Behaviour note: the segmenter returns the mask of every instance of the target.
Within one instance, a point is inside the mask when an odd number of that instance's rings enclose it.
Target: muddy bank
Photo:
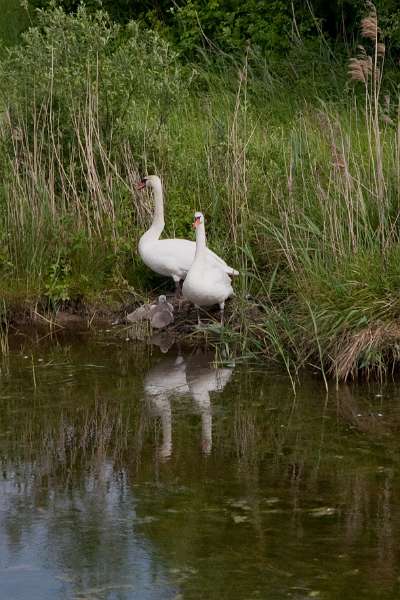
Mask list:
[[[135,318],[135,313],[141,313],[142,309],[158,302],[156,297],[149,302],[141,302],[127,298],[122,301],[87,303],[80,301],[66,303],[57,309],[50,309],[43,304],[29,305],[15,305],[8,309],[6,317],[3,317],[3,326],[10,336],[35,331],[42,335],[49,333],[66,334],[89,334],[98,331],[105,331],[124,341],[138,340],[155,344],[165,353],[175,342],[189,346],[200,343],[211,346],[220,339],[222,332],[231,338],[240,337],[244,320],[249,324],[261,323],[263,319],[263,312],[257,305],[248,302],[244,311],[239,311],[237,301],[233,300],[226,307],[223,328],[220,323],[220,315],[218,307],[200,311],[201,323],[199,327],[197,310],[186,300],[170,295],[166,299],[173,313],[172,321],[164,327],[152,327],[149,318]]]
[[[233,298],[226,306],[224,323],[221,327],[218,307],[200,311],[202,325],[198,326],[197,311],[189,302],[168,295],[164,301],[171,306],[173,318],[168,317],[166,326],[152,327],[155,321],[147,317],[143,319],[129,318],[158,303],[156,297],[146,301],[128,296],[119,301],[106,299],[91,303],[81,301],[69,302],[55,310],[41,303],[19,305],[8,303],[0,318],[0,353],[19,346],[25,335],[37,344],[49,336],[87,336],[106,333],[117,345],[137,341],[158,346],[165,353],[175,344],[189,348],[197,346],[207,349],[224,348],[224,354],[244,358],[258,358],[270,363],[278,363],[296,377],[301,369],[319,372],[327,385],[328,378],[338,381],[348,381],[365,378],[370,379],[398,376],[400,363],[399,351],[400,330],[397,323],[373,323],[358,331],[346,330],[340,335],[324,340],[325,348],[313,331],[305,328],[303,321],[285,311],[285,306],[281,311],[264,303],[259,303],[251,299]]]

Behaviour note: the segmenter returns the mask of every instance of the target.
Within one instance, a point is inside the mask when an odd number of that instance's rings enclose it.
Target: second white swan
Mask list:
[[[221,323],[223,322],[223,318],[225,302],[228,298],[234,295],[230,277],[220,265],[210,263],[207,259],[207,251],[204,218],[202,212],[196,212],[193,227],[196,228],[196,249],[195,258],[184,281],[182,289],[183,296],[190,301],[197,307],[219,304],[221,315]]]

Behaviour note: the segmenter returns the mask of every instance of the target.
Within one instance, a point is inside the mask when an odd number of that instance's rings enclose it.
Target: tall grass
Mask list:
[[[286,337],[299,365],[314,361],[324,371],[325,366],[338,378],[346,378],[357,373],[359,367],[383,375],[385,369],[395,367],[398,360],[398,328],[396,324],[400,308],[398,293],[400,280],[398,219],[399,199],[398,161],[399,147],[397,99],[393,100],[387,95],[382,99],[382,77],[384,46],[379,39],[379,30],[375,8],[370,4],[370,11],[362,23],[362,33],[369,43],[369,52],[362,46],[359,57],[350,61],[350,76],[364,85],[363,103],[356,96],[340,114],[335,107],[323,106],[321,110],[304,111],[295,127],[286,176],[287,187],[282,179],[276,210],[259,220],[274,245],[274,250],[284,267],[286,294],[293,299],[284,309],[289,315],[289,333]]]
[[[400,125],[397,97],[383,80],[384,47],[375,10],[371,5],[361,27],[366,44],[349,64],[352,81],[346,81],[345,67],[327,62],[324,56],[315,57],[308,74],[301,55],[290,63],[290,80],[271,72],[263,59],[250,47],[241,62],[233,60],[208,69],[204,65],[182,66],[165,41],[133,23],[122,30],[101,13],[90,17],[82,7],[76,16],[68,16],[58,9],[40,14],[38,27],[25,33],[23,44],[8,51],[0,66],[1,93],[0,156],[3,180],[0,190],[0,279],[5,296],[25,298],[47,298],[53,305],[79,297],[87,300],[109,291],[125,289],[148,290],[162,282],[141,265],[136,252],[137,241],[151,218],[151,198],[135,194],[134,183],[139,174],[157,172],[162,176],[166,190],[167,234],[189,237],[192,211],[200,208],[207,216],[210,245],[241,269],[233,340],[239,337],[242,352],[252,350],[283,361],[290,371],[310,363],[340,379],[356,373],[360,367],[380,373],[397,364],[400,269],[398,227],[400,168]],[[255,301],[243,299],[250,293]]]

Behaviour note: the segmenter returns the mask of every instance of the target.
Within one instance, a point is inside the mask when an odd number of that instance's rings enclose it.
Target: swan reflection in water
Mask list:
[[[150,415],[161,419],[162,433],[162,444],[159,450],[159,454],[162,459],[166,459],[170,457],[172,450],[172,421],[171,398],[189,394],[189,390],[186,380],[186,365],[182,355],[172,359],[168,357],[165,358],[147,372],[144,381],[145,398],[149,400],[150,408]]]
[[[191,396],[194,402],[196,410],[200,415],[202,424],[201,443],[203,453],[207,455],[212,451],[212,410],[210,392],[222,391],[232,376],[233,368],[220,368],[211,366],[211,355],[207,355],[196,355],[185,358],[181,356],[174,358],[166,357],[148,371],[144,380],[145,399],[149,402],[150,416],[160,418],[162,430],[162,443],[158,450],[159,456],[165,461],[172,455],[172,410],[171,401],[183,396]]]
[[[186,376],[189,392],[192,397],[197,409],[201,416],[202,426],[202,449],[205,454],[210,454],[212,447],[212,409],[210,396],[210,392],[218,391],[222,391],[231,378],[233,372],[233,368],[218,368],[210,366],[210,356],[193,356],[187,361]]]

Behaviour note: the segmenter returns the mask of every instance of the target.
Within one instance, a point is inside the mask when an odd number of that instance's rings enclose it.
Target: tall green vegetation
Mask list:
[[[324,43],[314,53],[298,39],[295,53],[276,72],[260,50],[248,44],[241,58],[218,55],[211,68],[182,61],[165,38],[133,22],[126,26],[117,25],[104,13],[81,8],[73,15],[56,8],[38,14],[36,26],[26,31],[20,43],[4,52],[0,66],[1,96],[0,150],[0,282],[5,297],[34,300],[41,298],[53,306],[79,298],[88,300],[123,289],[147,292],[162,282],[141,265],[136,253],[137,240],[150,219],[151,199],[137,194],[133,186],[140,173],[159,172],[166,186],[168,234],[189,237],[192,211],[200,208],[207,217],[210,245],[242,269],[237,304],[241,317],[232,337],[239,335],[241,347],[283,359],[289,369],[312,363],[342,379],[362,368],[381,372],[398,362],[400,330],[397,326],[400,279],[398,225],[400,170],[398,95],[383,79],[385,46],[372,6],[361,24],[364,46],[350,63],[350,76]],[[257,321],[245,318],[249,303],[239,299],[249,293],[258,300]]]
[[[73,18],[58,9],[40,16],[36,27],[24,34],[23,44],[9,50],[0,67],[2,86],[1,156],[3,174],[1,255],[3,278],[14,278],[25,289],[44,292],[50,297],[64,300],[78,293],[85,294],[106,285],[106,280],[121,279],[136,257],[132,254],[135,239],[131,232],[133,223],[143,224],[144,206],[132,214],[134,204],[133,185],[138,173],[138,164],[153,160],[153,154],[160,151],[158,140],[165,116],[178,95],[185,96],[181,70],[167,44],[150,32],[140,31],[134,23],[125,30],[122,39],[119,27],[111,23],[103,12],[90,17],[84,8]]]
[[[346,378],[360,367],[381,372],[397,363],[399,332],[397,322],[400,306],[398,289],[400,281],[398,215],[399,207],[399,130],[396,98],[382,94],[382,74],[385,51],[374,7],[370,6],[369,14],[362,20],[362,35],[367,45],[359,47],[359,56],[350,61],[349,76],[363,86],[363,99],[354,97],[346,109],[340,112],[325,105],[320,111],[303,112],[293,131],[295,137],[287,160],[286,179],[275,192],[276,209],[260,219],[279,262],[285,266],[284,322],[281,331],[287,340],[286,347],[292,347],[298,365],[313,360],[324,370],[326,366],[335,377]]]
[[[358,34],[358,24],[365,7],[365,0],[306,0],[262,2],[255,0],[244,2],[237,0],[183,0],[177,3],[166,0],[86,0],[85,5],[90,11],[97,11],[100,5],[114,21],[122,23],[137,20],[163,33],[185,57],[199,55],[199,50],[210,49],[219,52],[235,52],[244,48],[249,43],[271,56],[281,56],[293,50],[293,42],[300,39],[312,47],[319,45],[321,33],[327,42],[341,46],[349,44]],[[400,50],[400,39],[399,8],[396,0],[377,0],[377,7],[381,17],[381,27],[390,35],[392,50]],[[30,0],[31,6],[43,8],[58,4],[70,13],[77,10],[82,0]]]

